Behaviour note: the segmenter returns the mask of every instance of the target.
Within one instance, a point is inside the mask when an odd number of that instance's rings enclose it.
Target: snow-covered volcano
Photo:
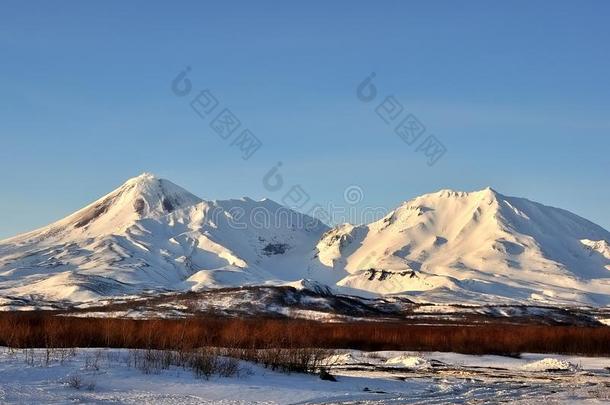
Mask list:
[[[594,305],[606,305],[610,303],[610,256],[607,251],[610,232],[567,211],[542,205],[522,198],[506,197],[491,188],[471,193],[443,190],[407,201],[381,220],[364,226],[342,225],[326,233],[318,245],[313,265],[325,268],[334,276],[331,280],[354,291],[366,291],[378,293],[405,293],[411,297],[433,302],[491,302],[582,303]]]
[[[343,293],[358,295],[400,294],[417,301],[452,303],[510,303],[587,305],[602,306],[610,304],[610,232],[565,210],[549,207],[523,199],[504,196],[491,189],[469,193],[444,190],[407,201],[381,220],[361,226],[346,224],[331,229],[313,218],[288,209],[268,199],[256,201],[247,198],[222,201],[205,201],[168,181],[144,174],[130,180],[114,191],[74,214],[47,227],[0,242],[0,298],[80,302],[152,291],[179,291],[252,285],[286,285],[304,279],[312,280],[298,285],[326,284]]]
[[[114,191],[66,218],[41,229],[0,242],[0,295],[6,297],[24,297],[28,299],[82,301],[142,292],[148,290],[183,290],[281,282],[298,279],[298,266],[314,247],[321,234],[329,228],[312,218],[285,208],[270,200],[255,201],[250,199],[219,201],[204,201],[169,181],[144,174],[130,180]]]

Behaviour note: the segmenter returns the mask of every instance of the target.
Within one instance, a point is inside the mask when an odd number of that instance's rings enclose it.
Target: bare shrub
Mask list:
[[[370,352],[365,354],[365,357],[374,360],[385,360],[379,353],[375,352]]]
[[[55,313],[34,311],[25,313],[0,313],[0,345],[15,348],[41,347],[45,349],[41,363],[46,364],[57,359],[67,359],[65,350],[56,353],[56,349],[67,349],[73,347],[102,347],[135,348],[151,350],[172,350],[184,362],[197,347],[227,347],[242,351],[238,358],[248,358],[273,368],[287,362],[294,365],[287,368],[310,369],[308,353],[286,353],[283,349],[298,349],[312,347],[331,349],[357,349],[366,351],[397,350],[456,352],[470,354],[489,354],[512,355],[524,352],[553,353],[602,356],[610,354],[610,327],[555,326],[528,324],[476,324],[465,327],[458,325],[415,325],[402,322],[362,322],[328,323],[304,320],[261,318],[238,319],[234,318],[196,317],[185,319],[168,319],[148,320],[79,318],[59,316]],[[31,353],[26,352],[26,363],[33,364]],[[256,353],[261,349],[270,350],[264,354]],[[167,359],[159,362],[167,364]]]
[[[206,378],[204,379],[209,379],[211,375],[213,375],[217,369],[218,365],[218,356],[209,349],[200,349],[191,353],[187,361],[187,366],[194,372],[196,376]]]
[[[76,348],[71,347],[73,348],[62,348],[56,349],[56,353],[57,352],[59,356],[59,360],[62,365],[65,361],[76,356]]]
[[[240,374],[241,369],[240,364],[238,360],[234,358],[228,358],[224,357],[218,359],[216,370],[216,374],[222,377],[232,377]]]
[[[335,382],[337,381],[335,377],[328,372],[325,368],[322,368],[319,373],[319,376],[321,380]]]
[[[172,352],[168,350],[152,350],[154,349],[140,350],[135,349],[130,351],[131,358],[133,362],[134,367],[138,369],[145,374],[158,374],[163,370],[168,369],[174,362],[174,357]]]
[[[225,353],[232,357],[260,364],[266,368],[289,373],[293,372],[304,373],[316,373],[324,364],[324,360],[331,356],[334,352],[333,350],[316,348],[292,348],[272,347],[265,349],[226,349]]]
[[[172,366],[179,367],[192,371],[197,377],[208,379],[213,375],[217,375],[223,377],[230,377],[239,374],[240,366],[238,359],[222,356],[217,348],[205,347],[190,351],[156,350],[146,350],[134,349],[130,350],[127,362],[128,366],[136,368],[145,374],[158,374],[163,370],[168,369]]]
[[[66,384],[70,387],[78,390],[82,387],[83,383],[83,382],[82,378],[78,375],[72,375],[66,380]]]
[[[102,354],[99,350],[93,355],[87,354],[85,358],[85,369],[90,370],[99,371],[100,367],[100,362]]]
[[[96,386],[96,382],[92,380],[86,381],[79,375],[72,375],[65,380],[65,384],[69,387],[78,390],[82,388],[86,389],[88,391],[94,391]]]
[[[35,352],[34,349],[30,348],[26,348],[24,349],[23,350],[24,356],[24,360],[27,365],[33,366],[34,364],[34,356]]]

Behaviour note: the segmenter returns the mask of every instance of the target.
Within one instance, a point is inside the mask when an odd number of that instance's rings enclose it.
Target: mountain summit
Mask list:
[[[317,246],[319,263],[335,275],[334,282],[354,290],[388,293],[402,293],[432,301],[493,302],[499,299],[508,302],[581,302],[593,305],[605,305],[610,302],[610,257],[605,253],[604,244],[610,237],[610,233],[598,226],[567,211],[542,205],[525,199],[505,196],[490,188],[475,192],[464,192],[445,190],[421,196],[406,202],[378,222],[356,227],[349,225],[337,228],[326,234]]]
[[[95,237],[123,232],[138,220],[145,218],[159,218],[173,211],[196,204],[203,201],[189,192],[167,180],[160,179],[149,173],[144,173],[139,176],[130,179],[118,188],[71,215],[63,219],[38,230],[16,237],[0,243],[14,242],[23,243],[29,239],[36,241],[47,239],[75,238],[77,235]]]
[[[75,213],[46,227],[0,242],[0,298],[81,302],[153,291],[184,291],[249,285],[324,284],[343,294],[372,296],[394,294],[418,301],[440,303],[509,303],[604,306],[610,304],[610,232],[572,213],[520,198],[508,197],[490,188],[474,192],[443,190],[406,201],[382,219],[360,226],[344,224],[331,229],[313,218],[291,210],[267,199],[256,201],[247,198],[221,201],[205,201],[169,181],[145,173],[128,181],[117,189]]]

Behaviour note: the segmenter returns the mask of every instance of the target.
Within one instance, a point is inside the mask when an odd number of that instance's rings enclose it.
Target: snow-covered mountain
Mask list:
[[[185,290],[251,284],[276,283],[298,279],[298,263],[311,252],[320,236],[328,228],[317,220],[290,210],[270,200],[255,201],[250,199],[219,201],[204,201],[172,183],[149,174],[144,174],[128,181],[121,187],[74,214],[44,228],[0,242],[0,296],[46,300],[89,301],[104,297],[134,294],[147,290]]]
[[[416,301],[451,303],[511,303],[585,305],[602,306],[610,304],[610,232],[569,212],[518,198],[504,196],[491,189],[469,193],[444,190],[407,201],[380,221],[358,226],[346,224],[331,229],[313,218],[288,209],[268,199],[256,201],[247,198],[222,201],[205,201],[166,180],[144,173],[74,214],[47,227],[0,242],[0,303],[16,299],[82,302],[154,291],[180,291],[252,285],[290,285],[304,279],[299,285],[329,285],[337,292],[362,296],[396,294]]]
[[[317,246],[316,265],[321,265],[335,276],[330,280],[353,291],[366,291],[385,294],[404,293],[413,298],[433,302],[480,302],[579,303],[599,306],[610,304],[610,256],[608,248],[610,232],[567,211],[542,205],[522,198],[507,197],[488,187],[481,191],[469,193],[444,190],[408,201],[379,221],[363,226],[343,225],[327,232]]]

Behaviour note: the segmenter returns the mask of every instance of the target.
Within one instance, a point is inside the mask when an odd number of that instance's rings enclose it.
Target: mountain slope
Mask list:
[[[319,243],[312,267],[321,272],[321,268],[333,275],[332,280],[349,291],[362,291],[374,293],[405,293],[425,301],[499,302],[575,303],[606,305],[610,303],[610,260],[606,253],[610,233],[595,224],[561,209],[549,207],[520,198],[507,197],[489,188],[478,192],[469,193],[446,190],[416,198],[403,204],[383,219],[365,226],[343,225],[328,232]]]

